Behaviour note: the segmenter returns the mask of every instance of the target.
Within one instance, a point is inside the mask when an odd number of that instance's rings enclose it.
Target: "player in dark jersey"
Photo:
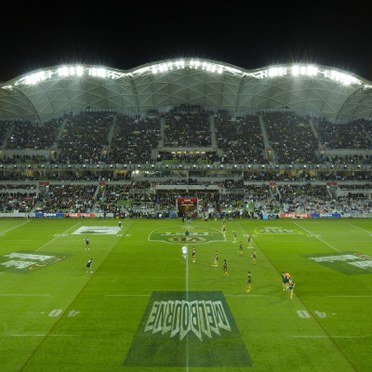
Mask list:
[[[246,282],[246,292],[250,292],[251,290],[251,282],[252,280],[251,273],[252,272],[248,271]]]
[[[290,299],[293,300],[294,290],[294,288],[296,284],[292,278],[290,278],[288,284],[288,289],[290,293]]]
[[[239,248],[239,253],[241,257],[243,253],[243,245],[242,241],[240,241]]]
[[[185,234],[185,240],[186,242],[190,239],[189,238],[190,233],[188,229],[186,229]]]
[[[88,273],[90,270],[90,273],[93,273],[92,266],[93,262],[93,258],[90,258],[87,263],[86,266],[86,272]]]
[[[288,290],[289,281],[291,277],[289,273],[284,271],[281,276],[282,277],[282,281],[283,291]]]
[[[256,265],[254,264],[256,264],[256,259],[257,257],[256,252],[254,249],[251,254],[252,264]]]
[[[228,274],[227,261],[225,258],[223,261],[223,265],[224,277],[228,277]]]
[[[192,249],[192,262],[195,263],[196,261],[196,249],[194,246]]]
[[[219,252],[215,251],[214,262],[212,266],[217,267],[219,264],[219,260],[218,253]]]

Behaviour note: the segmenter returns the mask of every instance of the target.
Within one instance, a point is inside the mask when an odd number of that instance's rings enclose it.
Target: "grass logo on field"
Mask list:
[[[225,237],[223,236],[222,232],[216,229],[196,226],[188,226],[172,227],[164,228],[152,231],[147,239],[150,241],[160,241],[170,243],[176,243],[178,244],[186,241],[190,243],[207,243],[212,242],[225,241]]]
[[[310,260],[324,265],[329,267],[335,270],[351,275],[351,274],[372,273],[372,256],[367,255],[353,252],[339,252],[334,254],[329,254],[305,256]]]
[[[279,227],[277,226],[264,226],[266,227],[261,227],[256,229],[255,232],[259,234],[302,234],[301,232],[296,229]]]
[[[90,234],[111,235],[113,235],[117,234],[120,230],[120,228],[116,226],[82,226],[72,233],[73,235],[78,234],[85,234],[83,235]]]
[[[43,254],[39,252],[37,253],[29,253],[29,251],[24,251],[20,252],[15,252],[4,255],[0,257],[0,266],[6,270],[28,272],[32,270],[40,269],[60,261],[66,258],[65,256],[57,255]]]
[[[252,367],[252,362],[243,342],[232,315],[222,292],[154,292],[151,297],[130,349],[124,362],[125,366],[151,367]],[[233,348],[225,347],[233,344]]]

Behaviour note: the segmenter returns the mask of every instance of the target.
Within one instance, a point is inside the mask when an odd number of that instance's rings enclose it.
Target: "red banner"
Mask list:
[[[65,217],[76,218],[94,218],[95,214],[93,213],[80,213],[68,212],[70,213],[65,213]]]

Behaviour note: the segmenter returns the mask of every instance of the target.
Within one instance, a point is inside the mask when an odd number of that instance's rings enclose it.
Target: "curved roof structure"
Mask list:
[[[185,58],[150,63],[127,71],[98,66],[78,65],[56,66],[35,71],[16,78],[0,86],[0,118],[18,118],[36,120],[43,120],[60,115],[66,112],[77,112],[87,108],[103,110],[125,111],[136,113],[145,112],[150,109],[165,109],[171,106],[182,104],[189,104],[218,109],[224,109],[233,113],[255,112],[265,110],[289,109],[309,114],[326,117],[335,121],[346,121],[358,118],[372,118],[372,83],[360,77],[330,67],[300,64],[275,66],[253,70],[248,70],[235,66],[216,61]]]

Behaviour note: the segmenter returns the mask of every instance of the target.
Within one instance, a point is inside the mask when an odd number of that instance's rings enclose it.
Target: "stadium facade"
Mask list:
[[[372,83],[362,78],[331,67],[301,64],[276,66],[251,70],[215,61],[185,58],[151,63],[125,71],[100,66],[72,65],[50,67],[17,77],[0,86],[0,215],[61,217],[102,216],[167,216],[191,210],[205,216],[215,216],[222,211],[233,211],[239,216],[254,217],[284,214],[293,217],[323,216],[372,217]]]
[[[358,76],[330,67],[305,64],[283,65],[250,70],[216,61],[185,58],[151,63],[128,70],[119,70],[100,66],[74,65],[56,66],[42,69],[20,76],[0,85],[0,118],[7,119],[15,118],[44,121],[71,112],[78,112],[89,108],[99,110],[110,110],[132,114],[144,113],[154,109],[161,111],[180,104],[197,105],[214,110],[226,110],[232,115],[270,110],[290,109],[299,113],[324,117],[335,122],[346,122],[356,118],[372,118],[372,83]]]

